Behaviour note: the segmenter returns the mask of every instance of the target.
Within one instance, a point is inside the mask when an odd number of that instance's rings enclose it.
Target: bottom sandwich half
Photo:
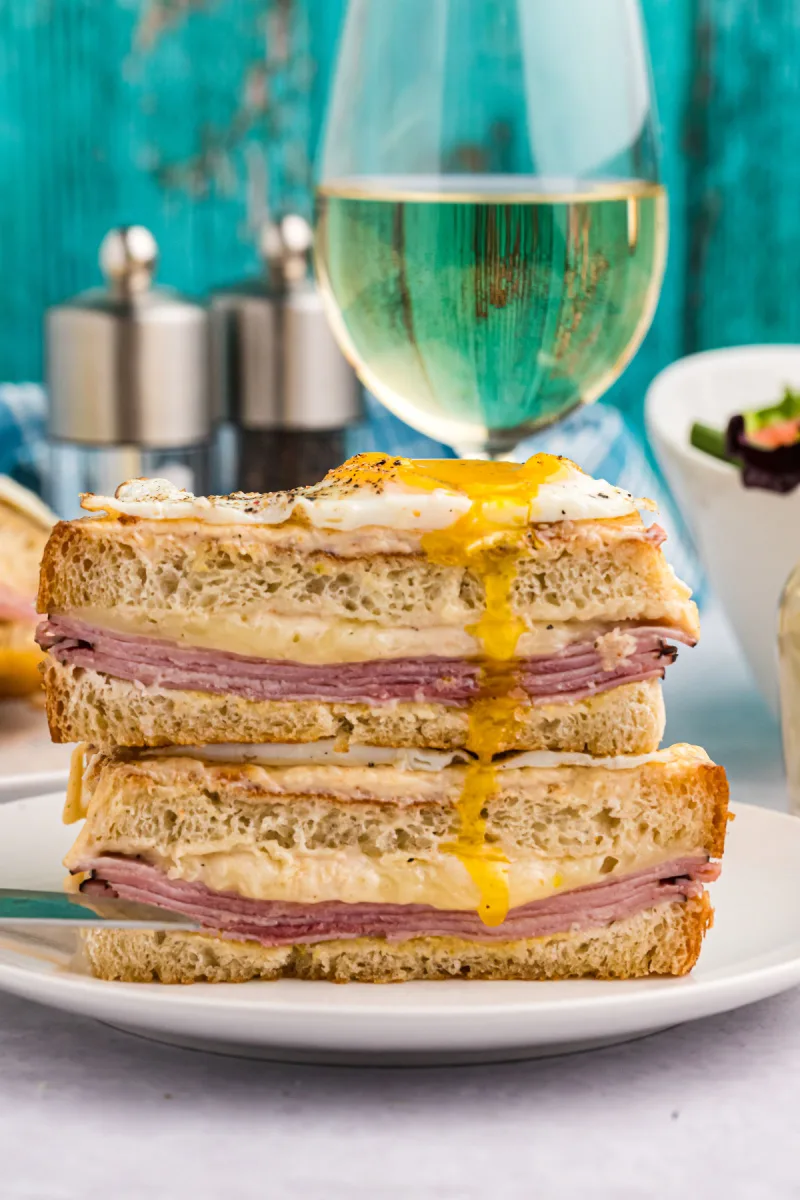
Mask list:
[[[479,807],[468,801],[474,767],[462,753],[353,749],[340,753],[329,742],[308,746],[189,747],[104,754],[85,749],[76,756],[66,818],[86,820],[66,861],[73,886],[89,894],[138,900],[185,914],[203,933],[100,929],[85,935],[86,952],[95,975],[124,981],[229,982],[282,977],[378,982],[455,977],[476,979],[629,978],[652,974],[686,974],[695,963],[712,913],[705,886],[717,877],[728,817],[725,773],[695,747],[678,746],[646,756],[597,760],[584,755],[535,752],[510,755],[496,764]]]

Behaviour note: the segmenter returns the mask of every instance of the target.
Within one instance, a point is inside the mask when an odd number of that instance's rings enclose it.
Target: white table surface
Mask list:
[[[800,1157],[795,1151],[800,1103],[800,990],[728,1015],[699,1022],[624,1046],[564,1058],[496,1066],[404,1070],[295,1067],[224,1058],[158,1046],[83,1020],[0,995],[0,1200],[55,1200],[99,1196],[110,1199],[295,1197],[299,1200],[391,1200],[607,1197],[623,1200],[665,1196],[800,1197]],[[735,798],[784,807],[778,729],[759,701],[723,623],[713,614],[704,621],[704,641],[694,653],[683,652],[668,683],[669,739],[701,742],[729,769]]]

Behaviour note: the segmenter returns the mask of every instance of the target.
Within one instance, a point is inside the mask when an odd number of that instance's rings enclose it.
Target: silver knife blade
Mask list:
[[[100,926],[155,930],[197,930],[203,928],[184,915],[157,907],[121,899],[39,890],[0,889],[0,928],[22,924],[41,924],[82,927]]]

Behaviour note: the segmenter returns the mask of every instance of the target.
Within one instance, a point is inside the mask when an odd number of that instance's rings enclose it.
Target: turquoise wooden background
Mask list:
[[[162,248],[161,278],[196,294],[256,269],[253,239],[266,205],[309,207],[309,165],[316,147],[345,0],[0,0],[0,380],[38,379],[41,374],[40,320],[45,306],[97,281],[96,246],[111,223],[140,221],[151,226]],[[658,314],[642,350],[615,389],[616,401],[637,417],[645,384],[661,366],[687,351],[745,341],[800,340],[800,9],[799,0],[644,0],[665,149],[665,174],[671,200],[671,240],[668,270]]]

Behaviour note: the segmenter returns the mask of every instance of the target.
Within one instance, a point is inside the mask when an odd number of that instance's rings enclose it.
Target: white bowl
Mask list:
[[[800,557],[800,487],[786,496],[743,487],[738,469],[689,445],[690,428],[695,420],[722,429],[732,415],[747,409],[762,407],[779,400],[785,385],[800,389],[800,346],[781,346],[747,346],[704,352],[681,359],[659,374],[648,389],[645,410],[647,428],[655,453],[687,522],[695,536],[708,577],[729,618],[761,692],[774,711],[778,711],[777,612],[783,585]]]

